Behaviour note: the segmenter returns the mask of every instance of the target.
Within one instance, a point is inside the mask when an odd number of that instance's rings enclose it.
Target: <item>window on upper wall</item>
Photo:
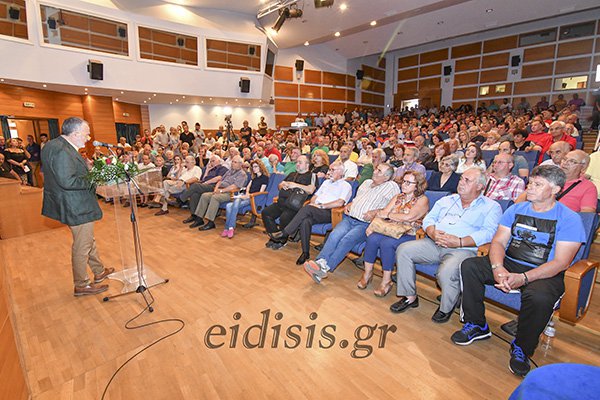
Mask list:
[[[489,86],[481,86],[479,90],[479,95],[481,96],[485,96],[489,94]]]
[[[519,35],[519,45],[520,47],[538,44],[556,41],[557,29],[555,28],[546,30],[542,31],[538,31]]]
[[[595,28],[595,20],[590,22],[577,24],[566,26],[560,27],[560,34],[559,39],[562,40],[567,39],[571,39],[593,35]]]
[[[210,39],[206,39],[207,55],[206,53],[207,67],[233,70],[256,71],[260,71],[261,67],[261,46],[258,44],[253,44],[232,42]]]
[[[495,93],[505,93],[506,91],[506,85],[502,84],[503,85],[496,85],[495,88]]]
[[[556,78],[555,81],[554,90],[560,91],[561,90],[586,89],[587,85],[588,76],[586,75],[584,76],[578,76],[562,78]]]
[[[265,69],[265,74],[271,77],[273,76],[274,62],[275,56],[274,52],[270,49],[267,49],[267,53]]]
[[[24,1],[18,1],[0,0],[0,35],[2,35],[24,39],[28,39],[27,21],[26,2]]]

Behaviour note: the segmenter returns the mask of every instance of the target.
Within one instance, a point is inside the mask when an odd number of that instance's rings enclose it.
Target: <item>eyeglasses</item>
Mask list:
[[[410,185],[415,184],[416,186],[416,182],[409,181],[405,180],[402,180],[401,183],[404,184]]]
[[[494,164],[508,164],[511,162],[509,161],[494,161]]]
[[[261,167],[257,164],[256,164],[252,165],[253,170],[255,168],[259,168]]]
[[[563,158],[562,163],[568,166],[579,165],[584,164],[584,162],[578,161],[574,159],[564,159]]]

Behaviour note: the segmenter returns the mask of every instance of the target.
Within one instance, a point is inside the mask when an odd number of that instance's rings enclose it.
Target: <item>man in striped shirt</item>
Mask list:
[[[353,247],[367,239],[366,230],[370,222],[379,210],[383,209],[396,194],[400,193],[400,188],[392,179],[394,172],[392,165],[382,163],[374,170],[372,179],[366,180],[359,188],[353,201],[345,207],[343,219],[330,234],[315,261],[307,261],[304,265],[305,270],[318,284],[343,261],[347,254]]]
[[[515,201],[519,195],[524,192],[525,188],[524,181],[519,177],[511,173],[514,165],[513,155],[506,153],[500,153],[495,156],[492,167],[493,172],[488,175],[486,186],[484,193],[485,196],[494,200],[511,200]]]

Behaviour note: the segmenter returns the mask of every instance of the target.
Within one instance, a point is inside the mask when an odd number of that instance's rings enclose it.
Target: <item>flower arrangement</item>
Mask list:
[[[91,185],[103,185],[124,182],[127,178],[128,173],[130,177],[134,177],[144,171],[140,171],[136,163],[132,162],[124,163],[112,155],[99,158],[94,161],[91,169],[86,176]]]

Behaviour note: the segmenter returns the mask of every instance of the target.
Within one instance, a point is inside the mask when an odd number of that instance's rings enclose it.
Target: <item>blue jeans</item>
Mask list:
[[[238,198],[226,204],[226,219],[225,228],[227,229],[231,228],[235,228],[237,215],[240,208],[250,205],[250,199],[244,199]]]
[[[344,215],[342,220],[334,229],[330,234],[325,243],[323,248],[316,259],[324,259],[329,267],[330,271],[334,271],[336,267],[340,264],[353,247],[366,240],[366,236],[365,232],[369,224],[368,222],[364,222],[348,216]]]
[[[383,271],[392,271],[396,261],[396,249],[400,244],[410,240],[414,240],[416,236],[408,235],[404,235],[397,239],[377,233],[373,233],[368,236],[366,246],[364,252],[364,261],[373,264],[376,259],[379,250],[379,255],[382,265]]]

